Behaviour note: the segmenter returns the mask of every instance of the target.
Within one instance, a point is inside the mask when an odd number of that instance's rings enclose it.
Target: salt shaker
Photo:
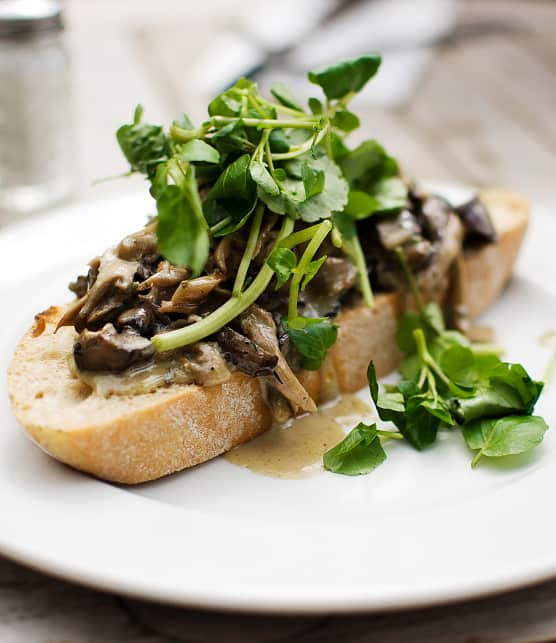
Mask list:
[[[63,41],[63,28],[60,3],[52,0],[0,0],[0,212],[3,216],[30,213],[60,202],[70,195],[76,185],[72,147],[72,123],[69,84],[68,56]]]

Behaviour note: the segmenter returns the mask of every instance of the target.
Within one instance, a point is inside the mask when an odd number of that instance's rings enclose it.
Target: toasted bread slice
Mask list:
[[[174,384],[149,393],[104,397],[95,393],[72,373],[68,365],[75,337],[73,328],[63,327],[54,335],[54,328],[63,310],[54,307],[37,316],[35,324],[17,346],[8,374],[9,391],[14,413],[33,440],[54,458],[103,479],[130,484],[152,480],[208,460],[265,431],[272,421],[258,380],[235,371],[226,383],[210,387]],[[380,294],[372,310],[361,305],[340,312],[335,321],[339,326],[338,340],[320,372],[303,372],[300,378],[313,398],[318,402],[331,387],[341,392],[353,392],[365,386],[367,363],[373,358],[379,375],[385,375],[396,367],[401,357],[395,342],[397,320],[403,309],[403,298],[397,294]],[[490,189],[481,195],[490,212],[499,236],[498,243],[467,254],[464,259],[465,298],[470,315],[477,316],[498,296],[509,278],[528,223],[529,207],[524,197],[508,191]]]

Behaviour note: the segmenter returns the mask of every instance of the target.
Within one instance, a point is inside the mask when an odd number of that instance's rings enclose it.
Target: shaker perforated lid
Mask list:
[[[59,30],[63,28],[60,2],[53,0],[0,0],[0,37],[11,37],[28,36],[33,34],[46,31]]]

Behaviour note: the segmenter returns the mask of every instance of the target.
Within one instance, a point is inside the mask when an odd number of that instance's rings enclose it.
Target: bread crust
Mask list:
[[[8,388],[14,415],[36,444],[56,459],[103,479],[128,484],[149,481],[206,461],[265,431],[272,421],[259,380],[235,371],[226,383],[210,387],[174,384],[151,393],[128,396],[100,397],[71,373],[68,364],[75,336],[74,328],[64,327],[53,334],[62,309],[54,307],[36,316],[35,323],[18,344],[8,371]],[[404,307],[403,296],[393,293],[378,295],[373,309],[360,305],[341,311],[335,321],[339,327],[338,338],[321,372],[301,372],[300,379],[315,401],[320,401],[326,391],[353,392],[365,386],[367,363],[373,358],[379,376],[389,373],[397,366],[401,357],[395,341],[396,322]],[[464,258],[465,298],[469,312],[474,317],[482,313],[498,296],[509,279],[528,224],[529,206],[523,196],[504,190],[488,190],[480,194],[492,215],[499,237],[498,243],[469,253]]]

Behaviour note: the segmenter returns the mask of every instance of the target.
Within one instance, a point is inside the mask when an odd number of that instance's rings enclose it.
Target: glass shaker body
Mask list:
[[[16,37],[0,38],[0,212],[11,214],[34,212],[60,202],[70,195],[76,184],[76,176],[73,159],[73,123],[70,97],[68,59],[63,39],[63,32],[59,29]]]

